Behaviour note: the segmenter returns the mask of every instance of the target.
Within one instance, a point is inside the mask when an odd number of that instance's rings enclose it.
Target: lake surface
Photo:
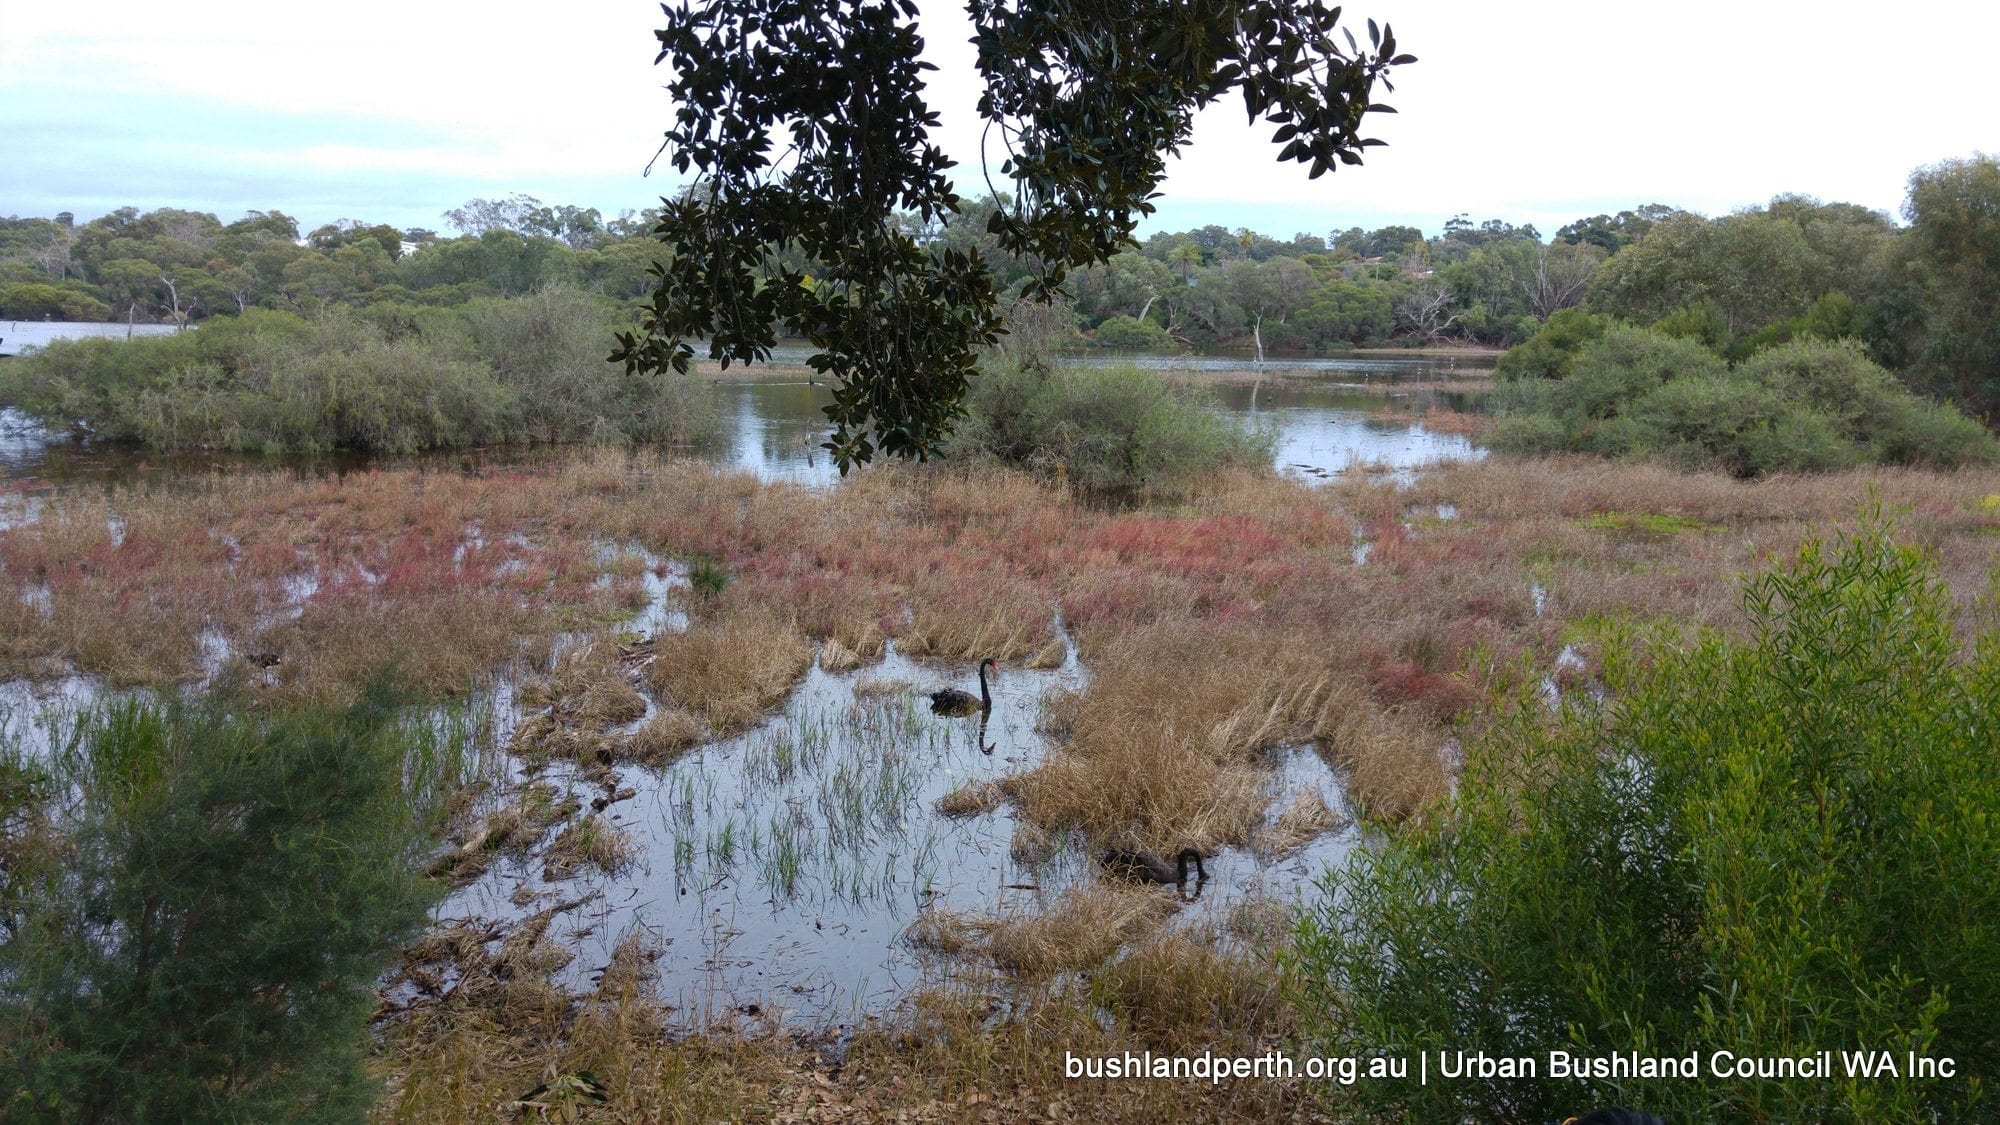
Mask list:
[[[64,339],[109,338],[123,339],[128,337],[128,325],[116,323],[18,320],[14,321],[0,320],[0,355],[16,355],[42,347],[55,340]],[[176,329],[172,325],[138,324],[130,326],[131,336],[172,334]]]
[[[1210,357],[1120,357],[1116,360],[1211,375],[1216,408],[1246,424],[1276,429],[1276,468],[1318,478],[1360,463],[1407,471],[1440,461],[1478,459],[1485,453],[1463,435],[1431,431],[1418,419],[1382,414],[1390,402],[1425,409],[1479,410],[1480,391],[1441,388],[1443,378],[1474,382],[1492,370],[1466,359],[1431,357],[1271,361],[1258,376],[1233,359],[1230,367],[1186,366],[1219,362]],[[828,388],[799,379],[766,378],[716,383],[724,421],[725,445],[709,455],[720,464],[753,472],[764,478],[823,484],[839,478],[821,445],[830,431],[823,408],[832,401]],[[310,472],[342,472],[382,462],[352,454],[310,458],[201,454],[172,455],[127,448],[81,445],[43,431],[12,410],[0,410],[0,479],[127,484],[232,468],[282,468]],[[419,461],[448,467],[521,464],[564,455],[555,451],[476,450],[428,456]],[[1101,357],[1077,357],[1079,365],[1102,365]]]
[[[963,666],[913,662],[891,650],[880,663],[845,673],[814,667],[776,712],[741,735],[709,742],[664,768],[619,767],[611,787],[626,795],[603,812],[633,848],[630,865],[613,874],[570,875],[548,869],[543,853],[505,857],[449,897],[438,921],[513,922],[553,910],[551,933],[576,955],[567,973],[580,985],[626,933],[645,932],[657,946],[665,990],[685,1027],[746,1015],[764,1025],[836,1025],[888,1009],[914,986],[953,970],[910,938],[912,924],[942,918],[1000,919],[1050,910],[1078,883],[1100,877],[1082,839],[1032,840],[1007,802],[957,816],[939,807],[940,798],[1034,767],[1052,747],[1035,722],[1043,695],[1087,680],[1071,646],[1059,668],[1010,668],[998,680],[990,722],[932,715],[926,693],[973,682]],[[1138,357],[1138,361],[1209,377],[1217,410],[1250,426],[1275,428],[1277,467],[1312,479],[1360,463],[1409,471],[1434,462],[1483,456],[1469,440],[1382,409],[1397,398],[1419,408],[1478,409],[1477,392],[1449,382],[1485,370],[1447,357],[1275,361],[1256,371],[1181,357]],[[1272,753],[1267,821],[1308,792],[1342,814],[1343,826],[1279,854],[1228,846],[1209,859],[1207,892],[1177,904],[1172,926],[1192,925],[1292,901],[1361,841],[1338,775],[1308,746]],[[174,457],[67,441],[5,411],[0,423],[0,492],[158,481],[245,468],[338,472],[370,466],[368,458]],[[826,387],[780,377],[717,383],[727,438],[714,460],[770,478],[825,484],[839,479],[824,452]],[[73,676],[51,683],[0,683],[0,736],[49,711],[84,707],[104,694],[95,680]],[[625,626],[643,636],[684,626],[685,566],[673,560],[643,557],[653,601]],[[497,750],[530,711],[517,703],[522,671],[514,668],[477,693]],[[464,468],[562,458],[566,452],[475,451],[427,458],[421,463]],[[509,757],[509,775],[587,796],[593,785],[560,762],[541,771]]]

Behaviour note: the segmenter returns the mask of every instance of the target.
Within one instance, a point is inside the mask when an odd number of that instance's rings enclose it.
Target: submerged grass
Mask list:
[[[959,467],[873,467],[834,490],[816,491],[620,452],[578,457],[537,473],[382,470],[327,481],[251,474],[99,498],[59,492],[0,534],[0,675],[46,678],[82,672],[121,684],[178,685],[206,677],[218,636],[225,663],[273,698],[355,694],[367,668],[394,655],[407,681],[428,693],[460,693],[510,661],[537,668],[542,679],[518,744],[569,759],[667,761],[715,734],[752,728],[819,661],[829,670],[871,663],[893,644],[964,668],[985,655],[1044,667],[1062,661],[1061,622],[1090,676],[1080,691],[1048,700],[1042,723],[1056,746],[1035,768],[946,798],[946,810],[972,813],[1003,797],[1014,805],[1017,855],[1037,863],[1067,845],[1172,852],[1246,843],[1277,853],[1325,829],[1331,809],[1305,803],[1271,817],[1274,748],[1308,743],[1338,768],[1360,814],[1382,822],[1424,817],[1451,788],[1454,745],[1479,733],[1488,700],[1548,677],[1563,690],[1589,686],[1595,638],[1645,620],[1744,628],[1731,579],[1879,498],[1908,537],[1932,551],[1961,618],[1979,617],[2000,518],[2000,473],[1881,470],[1754,482],[1589,459],[1506,460],[1432,469],[1407,485],[1356,470],[1316,488],[1255,473],[1223,473],[1186,487],[1172,506],[1086,508],[1064,489],[1026,474]],[[860,1116],[925,1115],[977,1091],[1021,1110],[1116,1120],[1306,1114],[1299,1092],[1276,1083],[1201,1094],[1171,1085],[1056,1084],[1057,1042],[1080,1051],[1285,1034],[1228,938],[1183,940],[1154,917],[1171,895],[1086,883],[1041,917],[940,925],[930,944],[1000,964],[990,992],[1031,998],[996,1023],[981,985],[919,1000],[903,1029],[864,1036],[836,1076],[787,1041],[661,1040],[668,1013],[643,987],[643,957],[620,968],[608,993],[572,996],[546,978],[563,950],[544,935],[454,958],[481,964],[404,1014],[381,1066],[396,1079],[386,1116],[403,1121],[481,1118],[560,1074],[595,1074],[623,1119],[725,1118],[837,1105]],[[731,866],[788,895],[812,886],[844,900],[870,894],[881,873],[848,848],[908,796],[908,766],[819,753],[816,731],[783,723],[761,749],[773,779],[814,770],[826,802],[709,824],[692,815],[698,791],[672,803],[676,867]],[[562,850],[581,872],[617,861],[575,802],[544,784],[479,810],[438,864],[461,879],[497,854]],[[689,626],[621,649],[608,632],[645,597],[643,569],[607,540],[667,559],[707,559],[723,581],[688,599]],[[873,739],[908,725],[909,683],[862,681]],[[556,638],[592,636],[550,664]]]

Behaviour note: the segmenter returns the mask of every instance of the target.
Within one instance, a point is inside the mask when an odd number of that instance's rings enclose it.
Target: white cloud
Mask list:
[[[1553,227],[1585,213],[1655,201],[1718,212],[1795,190],[1894,211],[1912,167],[2000,145],[1987,58],[2000,27],[2000,6],[1912,0],[1890,9],[1850,3],[1690,0],[1672,8],[1578,1],[1504,5],[1456,0],[1348,0],[1349,18],[1386,20],[1420,62],[1400,71],[1391,101],[1402,112],[1373,126],[1391,146],[1371,151],[1367,165],[1310,182],[1300,167],[1275,165],[1266,126],[1249,127],[1233,102],[1210,109],[1164,187],[1178,217],[1199,210],[1232,227],[1253,213],[1269,228],[1322,229],[1352,216],[1395,217],[1432,229],[1456,211]],[[471,196],[519,190],[607,208],[642,205],[671,186],[671,177],[639,178],[666,121],[665,74],[653,68],[657,3],[589,0],[554,9],[540,4],[353,1],[337,8],[228,0],[190,0],[179,5],[102,0],[84,6],[10,3],[0,15],[0,197],[6,207],[44,214],[81,193],[151,205],[287,207],[287,198],[150,199],[151,185],[185,185],[206,175],[247,192],[284,190],[304,177],[371,216],[418,223]],[[979,159],[970,27],[959,4],[928,0],[924,29],[939,70],[931,92],[946,149],[968,164]],[[52,114],[63,123],[53,138],[30,128]]]

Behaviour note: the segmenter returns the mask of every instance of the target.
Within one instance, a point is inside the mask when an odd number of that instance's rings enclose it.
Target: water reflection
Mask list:
[[[909,661],[891,650],[883,661],[853,672],[830,673],[815,665],[778,713],[742,735],[710,742],[662,769],[624,768],[612,786],[635,794],[604,813],[638,849],[633,866],[617,876],[551,879],[538,856],[503,859],[445,903],[440,918],[517,919],[585,889],[600,893],[587,908],[559,917],[552,932],[580,955],[571,967],[582,972],[605,963],[621,936],[638,929],[660,944],[664,987],[691,1026],[728,1004],[754,1001],[775,1018],[827,1022],[847,1014],[884,1010],[923,973],[921,957],[903,938],[904,926],[924,909],[980,912],[998,903],[1032,903],[1033,881],[1008,853],[1016,817],[1005,804],[968,814],[943,811],[939,803],[961,788],[990,785],[1039,761],[1046,745],[1035,727],[1039,700],[1049,690],[1082,682],[1074,652],[1055,670],[1014,669],[995,689],[992,712],[975,721],[934,716],[918,688],[962,670]],[[557,768],[546,780],[567,785]]]
[[[806,483],[825,483],[839,476],[825,450],[821,448],[831,431],[823,409],[833,401],[828,387],[800,382],[763,380],[717,384],[730,439],[729,451],[716,459],[729,467],[750,470],[765,479],[783,479]]]
[[[1277,432],[1275,465],[1281,470],[1318,477],[1361,463],[1407,470],[1444,460],[1479,458],[1484,453],[1463,436],[1427,430],[1420,418],[1383,414],[1385,404],[1477,412],[1482,393],[1439,385],[1440,376],[1477,376],[1483,371],[1470,360],[1429,357],[1273,361],[1255,373],[1246,371],[1239,360],[1210,357],[1152,357],[1152,365],[1200,371],[1228,371],[1233,374],[1211,380],[1216,408],[1249,424],[1269,427]],[[175,454],[76,441],[46,432],[12,409],[0,409],[0,480],[131,485],[226,471],[282,470],[322,476],[391,465],[424,465],[464,471],[530,467],[568,457],[564,449],[480,449],[396,459],[350,454],[271,456],[195,452]],[[752,472],[765,479],[822,485],[838,480],[839,474],[822,446],[832,430],[824,410],[832,401],[829,387],[796,377],[716,382],[725,445],[705,454],[720,465]],[[1105,357],[1077,357],[1067,362],[1089,365],[1109,362]],[[1120,356],[1118,363],[1147,357]]]

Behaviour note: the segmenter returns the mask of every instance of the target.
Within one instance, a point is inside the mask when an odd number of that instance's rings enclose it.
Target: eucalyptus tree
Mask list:
[[[2000,324],[1994,313],[2000,306],[2000,159],[1983,154],[1970,159],[1948,160],[1913,172],[1904,215],[1911,221],[1910,241],[1921,266],[1916,281],[1925,298],[1921,303],[1922,342],[1918,365],[1922,382],[1991,420],[2000,416]]]
[[[929,223],[958,212],[961,201],[948,174],[954,163],[930,137],[939,119],[926,100],[918,8],[914,0],[682,0],[665,6],[666,26],[657,32],[675,109],[661,149],[674,169],[694,176],[693,189],[664,204],[656,235],[671,248],[638,332],[622,334],[616,356],[635,371],[687,370],[696,338],[722,363],[767,358],[780,330],[809,338],[817,350],[808,362],[834,383],[831,450],[842,471],[881,453],[920,459],[937,451],[958,417],[977,349],[997,339],[1001,298],[977,252],[918,244],[897,218],[900,210]],[[1340,27],[1340,8],[1302,0],[968,0],[983,90],[977,107],[1011,190],[987,226],[1003,250],[1032,264],[1024,294],[1046,300],[1074,267],[1106,261],[1126,247],[1165,175],[1165,158],[1189,141],[1196,111],[1238,91],[1250,121],[1272,124],[1279,158],[1307,164],[1313,177],[1355,163],[1375,141],[1360,134],[1375,85],[1413,57],[1397,53],[1393,33],[1369,21],[1367,49]],[[782,260],[790,251],[813,263],[812,273]]]

